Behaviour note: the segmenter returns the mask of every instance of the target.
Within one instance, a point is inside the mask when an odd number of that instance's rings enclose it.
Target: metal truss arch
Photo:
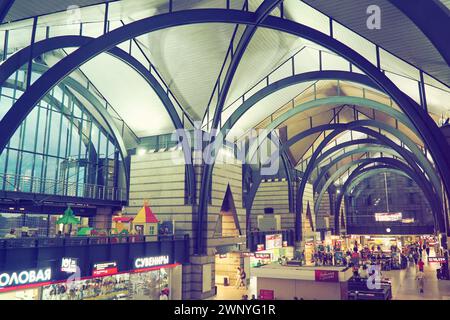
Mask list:
[[[143,19],[116,29],[92,41],[70,54],[55,65],[32,85],[28,91],[13,105],[14,112],[8,112],[0,123],[0,127],[8,133],[17,129],[17,123],[22,121],[36,102],[55,84],[80,65],[100,53],[128,39],[150,32],[173,26],[200,23],[215,22],[249,24],[256,24],[258,17],[255,13],[224,9],[194,9],[163,14]],[[364,72],[392,98],[413,123],[434,159],[447,189],[450,190],[450,152],[441,132],[428,114],[406,95],[376,67],[355,51],[338,41],[318,31],[295,22],[280,18],[269,16],[258,24],[263,27],[284,32],[310,40],[327,48],[345,58]],[[199,213],[199,218],[207,215],[207,192],[201,192],[203,206]],[[198,251],[204,251],[203,240],[203,226],[200,226],[198,236],[200,243]],[[0,149],[4,148],[6,139],[0,138]],[[208,183],[202,183],[202,191],[208,191]]]

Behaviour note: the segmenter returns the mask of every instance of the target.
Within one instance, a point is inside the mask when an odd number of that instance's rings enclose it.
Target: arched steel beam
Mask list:
[[[0,24],[3,23],[4,20],[9,11],[13,4],[15,0],[3,0],[0,4]]]
[[[317,168],[317,175],[314,180],[313,189],[317,188],[317,185],[320,180],[319,178],[321,172],[319,172],[320,164],[326,160],[332,157],[334,153],[342,149],[345,151],[345,148],[351,147],[357,145],[380,145],[382,146],[386,144],[376,139],[370,138],[361,138],[363,139],[350,140],[336,145],[328,149],[324,152],[321,152],[319,158],[318,156],[316,160]]]
[[[316,99],[301,104],[287,111],[271,121],[265,129],[270,133],[283,123],[289,119],[302,112],[317,108],[323,107],[325,105],[342,105],[346,104],[353,105],[358,105],[371,108],[389,115],[411,129],[416,135],[420,137],[419,133],[414,128],[410,120],[402,113],[390,106],[380,103],[376,101],[364,98],[347,96],[331,96],[331,97]],[[257,150],[266,137],[262,139],[258,139],[249,147],[248,156],[249,161],[252,162]]]
[[[428,201],[433,213],[435,225],[435,230],[445,230],[445,220],[443,217],[443,213],[436,194],[429,188],[429,184],[425,181],[421,175],[418,175],[414,172],[407,166],[403,163],[397,160],[393,159],[387,165],[390,167],[395,168],[404,173],[412,179],[421,189]],[[348,188],[357,177],[364,172],[372,170],[376,168],[376,167],[363,168],[370,162],[358,166],[350,175],[344,184],[340,194],[338,195],[337,200],[335,206],[335,210],[340,211],[342,200]],[[335,225],[340,222],[335,220]],[[367,160],[373,160],[372,158]]]
[[[344,124],[331,124],[323,126],[327,130],[340,129],[326,136],[324,141],[328,142],[344,131],[349,130],[357,131],[371,135],[374,131],[367,128],[363,129],[362,127],[368,126],[369,127],[375,127],[383,130],[393,135],[403,142],[411,151],[417,159],[421,166],[435,186],[436,190],[440,190],[440,182],[439,177],[435,174],[434,169],[428,160],[414,142],[406,135],[400,131],[382,122],[374,120],[359,120]],[[315,157],[312,161],[310,160],[303,176],[308,179],[313,169],[313,165],[315,162]],[[295,135],[288,141],[288,145],[292,139],[292,144],[298,141]],[[316,151],[321,151],[326,144],[325,142],[321,148],[317,148]],[[305,187],[301,185],[301,189]],[[316,155],[317,158],[318,153]]]
[[[368,178],[375,174],[379,174],[381,172],[393,172],[404,176],[410,178],[407,174],[393,166],[389,165],[377,165],[369,167],[366,167],[367,164],[362,164],[355,169],[352,173],[354,177],[350,181],[349,186],[343,186],[347,191],[351,184],[359,183],[363,180]],[[339,217],[334,217],[334,226],[335,234],[340,234],[335,230],[340,230],[339,225]],[[334,209],[336,211],[336,203]],[[340,205],[337,209],[340,210]],[[342,199],[338,200],[342,202]]]
[[[82,128],[79,120],[72,119],[68,116],[71,112],[63,103],[63,102],[54,97],[50,95],[46,95],[42,100],[51,105],[61,110],[61,115],[67,118],[68,121],[73,123],[77,129],[80,136],[83,142],[91,153],[89,156],[92,160],[97,158],[97,152],[91,141],[90,141],[82,131]],[[11,89],[15,89],[19,90],[23,92],[25,91],[26,84],[22,82],[11,83],[7,81],[3,83],[3,87],[6,87]],[[62,88],[64,90],[68,90],[63,87]],[[16,85],[19,84],[19,86]]]
[[[422,32],[432,43],[449,66],[450,64],[450,43],[447,36],[443,35],[443,30],[448,30],[450,23],[450,12],[439,0],[416,0],[412,2],[401,0],[390,0],[390,2],[406,15]]]
[[[368,120],[360,120],[348,124],[347,130],[353,130],[352,127],[357,131],[372,135],[374,131],[367,128],[358,128],[359,124],[357,123],[361,123],[361,127],[365,124],[368,126],[372,126],[380,128],[392,134],[401,140],[410,149],[429,177],[436,192],[439,194],[440,190],[440,182],[432,167],[426,158],[412,141],[405,135],[396,129],[378,121]],[[315,151],[310,160],[305,171],[298,190],[297,197],[297,203],[302,203],[304,191],[308,180],[315,166],[316,160],[321,150],[333,139],[342,132],[343,127],[332,132],[326,137]],[[403,155],[411,166],[415,163],[412,157],[406,157],[406,153],[395,147],[395,150]],[[301,220],[302,210],[302,206],[297,206],[297,218]],[[419,171],[418,167],[415,171]],[[319,195],[320,199],[323,196]]]
[[[294,196],[293,182],[292,171],[292,167],[289,159],[286,154],[286,151],[281,154],[281,160],[282,160],[286,175],[286,179],[288,184],[288,193],[289,207],[289,211],[292,211],[294,208],[294,200],[293,202]]]
[[[0,86],[18,69],[23,65],[29,62],[30,55],[35,58],[46,52],[58,49],[70,47],[80,47],[91,42],[94,38],[83,36],[59,36],[36,42],[34,45],[23,48],[7,59],[4,63],[0,65]],[[107,52],[116,58],[124,62],[140,74],[156,93],[166,109],[176,129],[183,129],[184,127],[180,118],[172,102],[156,78],[136,59],[123,50],[117,47],[112,47]],[[190,150],[190,146],[187,146],[188,140],[183,138],[183,149],[187,171],[190,200],[191,202],[195,201],[195,173],[192,164],[192,156]],[[119,132],[113,122],[106,122],[119,145],[123,160],[127,157],[127,150]],[[102,118],[109,117],[109,113],[97,108]],[[0,152],[4,149],[0,145]],[[126,173],[127,179],[128,182],[128,173]],[[9,135],[6,131],[4,135]]]
[[[35,103],[56,83],[82,64],[98,54],[122,42],[149,32],[171,27],[197,23],[218,22],[228,23],[255,24],[257,17],[256,13],[225,9],[192,9],[194,10],[179,11],[150,17],[127,24],[101,36],[75,51],[54,65],[52,69],[35,82],[29,89],[15,104],[19,106],[15,112],[8,112],[0,123],[0,127],[7,132],[14,132],[17,127],[17,123],[22,121]],[[405,94],[385,75],[360,54],[333,38],[314,29],[286,19],[268,16],[259,25],[263,27],[284,32],[301,37],[319,44],[327,48],[350,61],[354,65],[363,71],[387,93],[400,107],[411,120],[424,141],[435,161],[444,181],[448,193],[450,189],[450,152],[441,132],[426,111]],[[0,136],[0,151],[7,144]],[[204,205],[205,210],[200,211],[199,215],[206,215],[206,205]]]
[[[363,127],[362,131],[354,130],[359,132],[364,133],[377,139],[362,139],[347,141],[341,144],[339,144],[329,149],[324,153],[317,157],[315,164],[319,164],[326,159],[336,151],[346,147],[363,143],[380,145],[389,147],[399,154],[416,172],[420,172],[419,166],[417,164],[413,154],[409,151],[403,148],[385,136],[373,130]],[[314,189],[316,189],[321,180],[328,169],[323,169],[316,179],[314,183]]]
[[[241,60],[260,22],[264,20],[277,5],[283,1],[281,0],[265,0],[257,9],[255,13],[256,17],[254,23],[255,24],[247,25],[237,45],[234,53],[231,58],[230,64],[227,70],[223,81],[222,88],[218,88],[218,98],[211,126],[211,130],[212,134],[209,143],[214,143],[216,137],[214,131],[218,128],[223,108],[236,71]],[[214,161],[207,161],[203,166],[200,188],[200,195],[198,221],[196,248],[197,253],[205,251],[204,238],[204,232],[203,232],[205,217],[207,214],[207,210],[209,195],[211,191],[210,184],[212,177],[213,165],[209,163],[216,161],[214,155]],[[218,80],[220,82],[220,76]]]
[[[247,111],[251,109],[253,106],[266,97],[282,89],[298,84],[306,82],[325,80],[338,80],[354,82],[360,84],[373,88],[377,90],[383,90],[366,75],[357,73],[344,71],[314,71],[293,75],[274,82],[256,92],[241,104],[229,117],[222,126],[221,131],[222,136],[226,136],[227,130],[230,130]]]
[[[388,147],[382,146],[365,146],[349,150],[341,154],[332,160],[320,169],[320,172],[317,178],[314,182],[313,186],[314,190],[318,187],[318,185],[327,172],[334,166],[344,159],[356,154],[364,153],[368,152],[385,153],[394,156],[401,157],[401,154],[394,150]],[[320,163],[317,159],[315,163]]]
[[[436,186],[436,190],[440,190],[440,182],[429,162],[416,145],[404,134],[392,127],[381,122],[373,120],[360,120],[345,124],[329,124],[317,126],[304,131],[294,136],[284,143],[280,149],[279,152],[283,151],[300,140],[311,134],[328,130],[335,130],[329,136],[333,137],[347,130],[359,131],[368,134],[374,131],[363,127],[366,126],[376,127],[386,131],[400,139],[411,151],[415,156],[423,169],[431,180],[433,185]],[[296,235],[297,241],[301,241],[301,227],[302,223],[301,219],[302,211],[302,206],[297,205],[296,212]],[[305,171],[298,192],[297,204],[301,203],[302,196],[308,178],[312,170],[312,166]],[[278,152],[274,152],[268,160],[267,163],[271,163],[278,156]],[[439,191],[435,191],[439,194]]]
[[[441,231],[445,230],[445,222],[442,211],[440,209],[440,201],[436,193],[432,192],[429,184],[423,175],[419,175],[410,169],[407,165],[400,161],[395,159],[383,157],[367,159],[359,159],[352,161],[352,162],[341,167],[334,173],[330,177],[320,191],[315,203],[315,212],[319,212],[318,211],[323,195],[330,185],[343,173],[356,164],[361,163],[366,165],[374,162],[383,163],[397,167],[401,170],[409,174],[413,180],[421,186],[424,193],[428,195],[430,204],[434,209],[433,211],[437,229]],[[336,203],[336,209],[335,213],[339,213],[340,207]],[[337,203],[342,200],[342,191],[341,193],[341,198],[337,198]]]
[[[275,29],[297,35],[324,46],[351,62],[360,69],[376,83],[392,98],[412,122],[433,157],[437,168],[442,178],[447,194],[450,195],[450,150],[442,133],[428,113],[422,108],[412,99],[405,94],[375,66],[361,55],[349,47],[342,43],[325,34],[321,33],[292,21],[287,21],[274,17],[269,17],[261,23],[261,26]]]
[[[66,86],[69,87],[82,96],[94,107],[94,110],[90,110],[87,108],[91,115],[95,118],[93,113],[95,112],[97,116],[100,116],[101,121],[106,124],[106,128],[113,138],[114,139],[118,138],[120,140],[117,141],[119,148],[124,147],[123,154],[127,155],[127,149],[124,141],[118,129],[114,124],[115,123],[113,119],[109,113],[102,104],[93,93],[82,85],[76,80],[69,75],[60,82]],[[49,68],[43,65],[37,64],[33,64],[33,72],[42,73],[46,72]]]

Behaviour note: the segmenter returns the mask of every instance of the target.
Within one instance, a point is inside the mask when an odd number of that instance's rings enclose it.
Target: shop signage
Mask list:
[[[288,241],[283,241],[282,244],[283,247],[288,247]]]
[[[0,289],[8,287],[27,285],[39,283],[46,282],[50,281],[52,277],[52,273],[51,268],[46,268],[44,269],[26,270],[18,272],[6,273],[8,272],[0,273]]]
[[[259,295],[261,300],[274,300],[274,290],[272,290],[260,289],[260,293]]]
[[[266,250],[268,250],[278,248],[282,248],[282,234],[274,234],[272,235],[266,235]]]
[[[375,220],[380,222],[393,221],[401,221],[402,219],[402,213],[400,212],[390,212],[388,213],[375,213]]]
[[[264,251],[265,247],[264,248],[264,244],[257,244],[256,252],[257,251]]]
[[[242,252],[241,255],[243,257],[253,257],[256,255],[252,252]]]
[[[77,270],[78,263],[78,259],[74,258],[64,257],[61,262],[61,270],[62,272],[71,273],[75,273]]]
[[[315,281],[322,282],[339,282],[338,271],[322,270],[315,270]]]
[[[137,269],[147,268],[157,266],[169,264],[169,256],[167,255],[163,255],[165,256],[145,257],[136,258],[134,262],[134,268]]]
[[[428,257],[428,262],[431,263],[445,263],[446,261],[445,257],[439,256],[435,257]]]
[[[258,259],[271,259],[271,254],[269,253],[255,253],[255,258]]]
[[[93,271],[93,276],[104,276],[116,274],[118,272],[117,263],[115,262],[104,262],[106,263],[102,263],[94,264]]]

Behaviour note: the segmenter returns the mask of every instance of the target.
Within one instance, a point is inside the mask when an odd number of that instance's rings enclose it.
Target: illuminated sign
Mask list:
[[[264,244],[257,244],[256,252],[257,251],[264,251],[265,247],[264,248]]]
[[[115,262],[104,262],[106,263],[102,263],[94,264],[93,272],[93,276],[104,276],[116,274],[118,272],[117,263]]]
[[[403,220],[402,218],[402,223],[405,224],[411,224],[415,222],[415,219],[413,218],[404,218]]]
[[[255,253],[254,257],[257,259],[271,259],[271,254],[269,253]]]
[[[75,273],[77,270],[78,263],[78,259],[65,257],[66,258],[62,258],[61,265],[61,270],[62,272],[71,273]]]
[[[428,257],[428,262],[431,263],[445,263],[446,261],[445,257]]]
[[[401,221],[402,219],[402,213],[400,212],[393,212],[391,213],[375,213],[375,220],[379,222],[384,222]]]
[[[268,250],[278,248],[282,248],[282,234],[274,234],[272,235],[266,235],[266,250]]]
[[[163,265],[169,264],[169,257],[170,256],[166,255],[165,256],[147,257],[136,258],[134,262],[134,268],[137,269],[146,268]]]
[[[322,270],[315,270],[315,281],[322,282],[339,282],[338,271]]]
[[[26,270],[18,272],[6,273],[0,273],[0,289],[8,287],[11,287],[25,285],[47,282],[51,280],[52,274],[51,268],[46,268],[44,269]]]

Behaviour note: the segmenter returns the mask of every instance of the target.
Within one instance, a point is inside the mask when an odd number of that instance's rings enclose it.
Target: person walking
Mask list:
[[[15,229],[11,229],[9,233],[4,236],[6,239],[10,239],[17,238],[17,236],[15,232]]]
[[[424,277],[424,272],[420,271],[417,273],[416,280],[417,278],[418,288],[420,293],[424,293]]]
[[[430,255],[430,247],[428,246],[427,245],[425,249],[427,256],[428,258]]]
[[[246,274],[244,270],[242,269],[241,268],[240,277],[240,282],[239,287],[244,286],[244,288],[247,290],[248,289],[247,286]]]
[[[422,259],[423,258],[420,258],[418,264],[419,272],[424,272],[424,263]]]
[[[241,283],[241,268],[239,267],[237,267],[236,272],[236,278],[235,287],[238,288],[240,287]]]

